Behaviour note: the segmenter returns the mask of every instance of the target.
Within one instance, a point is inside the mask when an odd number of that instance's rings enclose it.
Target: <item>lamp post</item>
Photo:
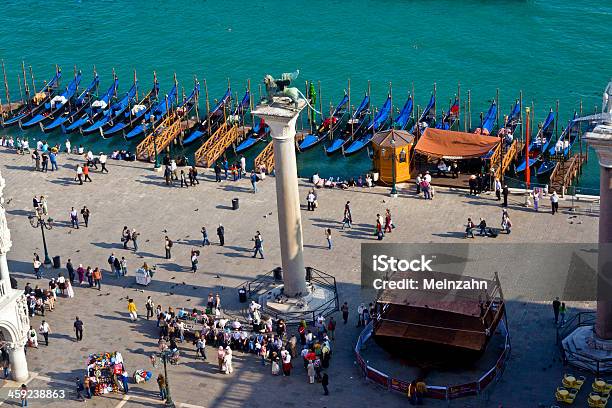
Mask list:
[[[45,230],[50,230],[53,228],[52,223],[53,221],[50,217],[46,219],[43,217],[43,213],[41,209],[37,209],[34,215],[30,215],[28,218],[32,227],[35,228],[40,228],[42,236],[45,258],[43,264],[45,268],[49,268],[52,262],[49,256],[47,247],[45,234]]]
[[[169,381],[167,369],[167,362],[170,357],[174,352],[168,349],[159,353],[159,357],[160,357],[163,363],[164,367],[164,372],[166,392],[166,396],[165,407],[176,407],[171,397]]]
[[[391,158],[392,156],[392,186],[391,191],[390,193],[391,197],[397,197],[398,193],[396,187],[396,168],[395,170],[396,162],[396,150],[395,152],[396,144],[394,134],[392,133],[391,143],[392,151]]]

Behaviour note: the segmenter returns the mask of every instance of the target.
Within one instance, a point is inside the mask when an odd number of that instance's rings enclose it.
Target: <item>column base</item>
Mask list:
[[[313,323],[320,314],[325,317],[339,310],[338,296],[334,277],[324,272],[311,268],[307,268],[307,285],[308,293],[299,297],[289,297],[284,294],[284,284],[279,279],[275,279],[273,271],[246,285],[249,289],[248,294],[249,299],[261,305],[261,314],[271,316],[276,319],[284,319],[287,324],[299,324],[302,320]]]
[[[561,341],[567,363],[572,365],[592,372],[597,375],[601,375],[612,372],[612,340],[604,340],[597,337],[593,326],[579,326]]]
[[[13,381],[19,382],[23,382],[27,380],[29,376],[27,362],[25,353],[24,346],[17,346],[13,348],[9,348],[9,352],[10,368],[11,372],[10,374]]]

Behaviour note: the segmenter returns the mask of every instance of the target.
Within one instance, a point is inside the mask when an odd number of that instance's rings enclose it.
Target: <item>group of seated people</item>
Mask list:
[[[113,151],[110,157],[111,159],[129,161],[135,161],[137,156],[133,153],[129,151],[125,150],[116,150],[114,151]]]
[[[349,180],[343,179],[340,177],[330,177],[326,179],[321,178],[318,173],[315,173],[311,179],[312,182],[316,188],[323,188],[321,187],[330,188],[340,188],[344,190],[353,187],[373,187],[373,179],[369,173],[364,176],[361,175],[356,178],[352,177]]]

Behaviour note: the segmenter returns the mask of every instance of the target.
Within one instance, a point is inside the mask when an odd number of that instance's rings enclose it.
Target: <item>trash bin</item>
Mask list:
[[[310,282],[312,277],[312,267],[306,267],[306,273],[305,280],[308,282]]]
[[[232,209],[234,210],[238,210],[239,208],[239,200],[238,198],[234,198],[233,200],[232,198]]]
[[[61,263],[60,256],[54,256],[52,259],[53,268],[56,269],[60,268],[61,267]]]
[[[278,267],[273,270],[273,275],[275,280],[280,281],[282,280],[282,268],[280,267]]]
[[[244,288],[240,288],[238,292],[239,296],[239,302],[242,303],[246,303],[247,301],[247,293],[245,288],[243,287]]]

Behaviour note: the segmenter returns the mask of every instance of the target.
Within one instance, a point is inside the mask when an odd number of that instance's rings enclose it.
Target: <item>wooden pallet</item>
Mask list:
[[[196,165],[206,167],[211,167],[215,162],[225,151],[232,143],[236,142],[240,133],[237,125],[230,126],[225,122],[195,153],[195,159]]]
[[[264,149],[255,159],[254,164],[254,168],[257,173],[259,170],[262,166],[265,168],[266,173],[270,174],[274,169],[274,156],[273,141],[270,141],[268,145]]]
[[[136,156],[138,160],[147,161],[154,161],[157,149],[158,156],[183,130],[180,116],[175,113],[169,115],[155,128],[153,132],[146,137],[137,147],[136,152]]]

